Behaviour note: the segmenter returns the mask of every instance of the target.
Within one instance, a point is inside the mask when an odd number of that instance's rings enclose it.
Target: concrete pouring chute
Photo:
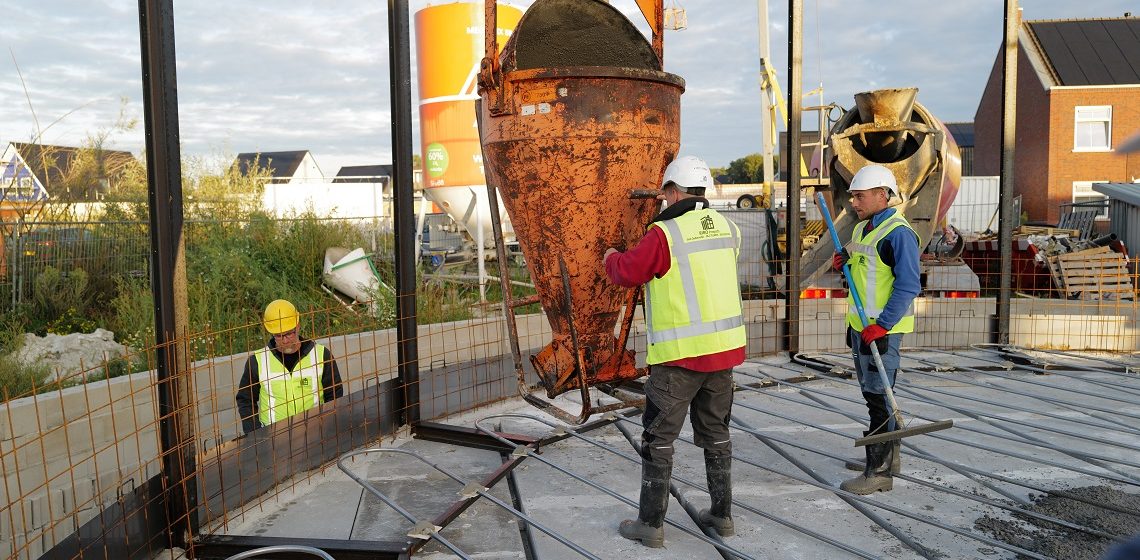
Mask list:
[[[856,172],[868,165],[877,164],[887,167],[895,175],[900,193],[891,202],[908,220],[919,237],[920,247],[926,247],[935,232],[946,226],[946,215],[957,194],[961,179],[961,161],[959,148],[944,124],[916,100],[918,88],[878,89],[855,94],[855,107],[845,112],[832,128],[829,140],[830,196],[837,230],[841,239],[849,240],[858,218],[850,204],[849,184]],[[801,287],[811,286],[829,269],[834,248],[828,243],[817,243],[806,252],[802,261],[803,280]]]
[[[498,58],[484,58],[480,76],[480,124],[486,174],[490,184],[498,188],[553,332],[553,341],[530,359],[549,398],[578,388],[586,398],[589,386],[637,378],[645,373],[626,346],[638,291],[614,286],[606,277],[601,257],[607,247],[630,248],[642,235],[656,208],[655,200],[637,193],[659,189],[662,173],[679,148],[680,99],[685,83],[680,77],[660,71],[657,33],[653,45],[615,8],[598,0],[538,0],[529,8]],[[526,393],[526,384],[516,355],[521,392]],[[488,35],[487,53],[494,52],[493,39]],[[487,18],[493,17],[494,3],[487,4]],[[590,404],[585,404],[581,420],[590,415]]]

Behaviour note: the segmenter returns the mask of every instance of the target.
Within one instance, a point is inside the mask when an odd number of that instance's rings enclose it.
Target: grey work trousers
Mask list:
[[[649,380],[645,387],[646,407],[643,417],[642,460],[662,465],[672,465],[675,440],[681,431],[687,411],[689,412],[695,443],[704,450],[705,458],[731,455],[731,443],[728,426],[733,397],[732,369],[706,373],[673,366],[651,365]]]

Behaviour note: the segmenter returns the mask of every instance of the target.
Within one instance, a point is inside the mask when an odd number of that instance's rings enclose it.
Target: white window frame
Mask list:
[[[1112,105],[1098,105],[1096,106],[1075,106],[1074,111],[1074,152],[1101,152],[1112,151]],[[1080,142],[1080,127],[1081,123],[1106,123],[1106,129],[1105,144],[1096,146],[1082,146]],[[1093,115],[1086,114],[1103,110],[1105,114]],[[1082,111],[1086,112],[1085,116],[1081,115]]]
[[[1094,181],[1073,181],[1071,201],[1077,203],[1079,198],[1086,202],[1091,198],[1100,198],[1108,201],[1108,196],[1093,190],[1092,185],[1096,183],[1105,183],[1110,181],[1104,180],[1098,180]],[[1096,221],[1103,221],[1108,219],[1108,209],[1106,206],[1096,217]]]

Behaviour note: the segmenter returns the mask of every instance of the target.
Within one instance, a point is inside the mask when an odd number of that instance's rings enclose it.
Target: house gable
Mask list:
[[[10,188],[17,199],[36,201],[51,199],[61,201],[90,201],[100,199],[111,186],[112,181],[128,166],[138,162],[131,153],[123,151],[13,142],[6,152],[4,167],[0,174],[4,187]],[[87,151],[95,158],[94,167],[87,169],[75,169]],[[4,193],[3,198],[14,200]]]
[[[309,180],[321,180],[323,176],[315,161],[308,150],[296,151],[258,152],[250,152],[238,154],[233,164],[242,175],[248,174],[249,170],[253,168],[268,170],[271,181],[276,183],[287,182],[295,182]]]

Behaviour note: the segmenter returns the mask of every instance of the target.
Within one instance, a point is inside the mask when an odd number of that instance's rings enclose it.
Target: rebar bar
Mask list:
[[[931,433],[929,437],[942,440],[972,448],[979,449],[1035,463],[1043,464],[1111,481],[1133,486],[1140,486],[1137,481],[1108,475],[1073,466],[1067,465],[1046,459],[1028,456],[1008,450],[996,448],[975,442],[966,441],[940,433]],[[856,403],[856,400],[817,389],[812,389],[797,385],[796,389],[800,391],[813,392],[842,401]],[[1012,438],[963,425],[956,428],[1008,440]],[[807,406],[827,410],[824,406],[794,400],[775,393],[767,393],[772,397],[785,399]],[[917,418],[926,418],[920,415],[911,414]],[[794,422],[795,418],[783,417]],[[1051,448],[1052,446],[1040,446]]]
[[[584,557],[599,560],[600,558],[549,528],[488,492],[488,489],[477,483],[468,481],[429,461],[422,456],[412,451],[392,448],[373,448],[350,452],[338,459],[338,467],[351,478],[360,484],[371,493],[384,501],[402,514],[405,513],[389,499],[384,496],[367,481],[359,477],[347,469],[342,463],[345,459],[360,455],[371,453],[396,453],[412,456],[453,480],[463,485],[461,492],[477,494],[541,531]],[[438,536],[438,532],[434,530],[430,532],[434,538]]]
[[[1008,403],[1000,403],[979,397],[963,395],[910,384],[911,387],[949,395],[966,400],[988,404],[1010,409],[1104,429],[1111,429],[1127,431],[1140,436],[1140,430],[1123,423],[1100,417],[1080,409],[1079,405],[1052,398],[1042,398],[1034,395],[1030,395],[991,383],[967,379],[953,378],[911,368],[908,373],[918,374],[938,380],[968,385],[1005,392],[1021,396],[1027,396],[1062,407],[1070,409],[1087,416],[1118,425],[1120,427],[1112,427],[1086,421],[1069,416],[1012,405]],[[910,359],[926,363],[932,363],[914,358]]]
[[[525,451],[525,446],[519,445],[501,436],[491,429],[484,427],[482,423],[493,418],[521,418],[531,420],[535,420],[533,416],[507,413],[488,416],[476,421],[475,426],[480,431],[508,446],[514,448],[518,452],[524,452],[534,459],[564,474],[612,497],[632,507],[638,507],[638,503],[623,496],[618,493],[580,475],[538,454]],[[736,548],[726,544],[712,540],[702,533],[694,531],[665,517],[664,522],[677,529],[721,550],[749,559],[754,558]]]
[[[1019,363],[1016,368],[1038,373],[1069,378],[1085,383],[1089,383],[1111,389],[1118,390],[1140,397],[1140,389],[1128,385],[1101,380],[1091,379],[1087,376],[1076,375],[1059,369],[1052,369]],[[1010,364],[1010,360],[1004,359],[988,358],[984,356],[973,356],[957,352],[939,349],[923,349],[926,351],[941,354],[970,358],[1000,365]],[[1096,368],[1090,368],[1069,364],[1064,365],[1083,371],[1111,375],[1123,375],[1118,373]],[[1134,381],[1140,379],[1136,376],[1124,376]],[[911,356],[907,357],[919,361],[926,361]],[[1050,362],[1060,364],[1062,362]]]
[[[1139,468],[1140,463],[1118,458],[1105,456],[1052,444],[1000,424],[996,424],[983,418],[990,418],[999,422],[1022,425],[1030,428],[1103,444],[1140,452],[1140,447],[1088,435],[1013,419],[995,414],[955,406],[936,399],[915,395],[911,389],[899,388],[907,392],[918,402],[949,409],[1007,432],[1023,440],[1028,440],[1036,445],[1070,455],[1082,460],[1094,459]],[[966,430],[1002,439],[1010,439],[1007,435],[997,434],[972,427],[962,426]],[[913,412],[912,417],[927,420],[931,418]],[[837,380],[837,382],[849,385],[856,385],[846,380]],[[900,372],[911,373],[907,368],[900,368]],[[1128,474],[1117,473],[1130,478],[1135,478]]]
[[[1113,539],[1125,539],[1128,535],[1116,535],[1074,523],[1058,518],[1023,509],[982,496],[966,492],[944,485],[905,474],[899,473],[891,476],[973,501],[1017,513],[1097,536]],[[806,444],[785,439],[768,433],[767,437],[776,442],[837,460],[845,460],[845,458],[821,449]],[[830,433],[849,439],[848,435],[840,431],[817,424],[800,420],[800,424],[823,432]],[[1018,502],[1028,506],[1032,503],[1021,498]],[[759,389],[748,388],[748,390],[761,393]]]
[[[863,558],[877,558],[875,556],[787,520],[766,512],[735,499],[731,503],[735,506],[775,522]],[[642,460],[640,456],[632,456],[613,447],[583,436],[575,431],[568,431],[568,435],[605,450],[634,463],[640,465]],[[708,494],[708,488],[681,476],[673,475],[671,479]],[[535,420],[553,427],[555,425],[537,417],[529,417]],[[618,427],[626,437],[630,437],[618,422]],[[632,440],[631,444],[637,449]]]

